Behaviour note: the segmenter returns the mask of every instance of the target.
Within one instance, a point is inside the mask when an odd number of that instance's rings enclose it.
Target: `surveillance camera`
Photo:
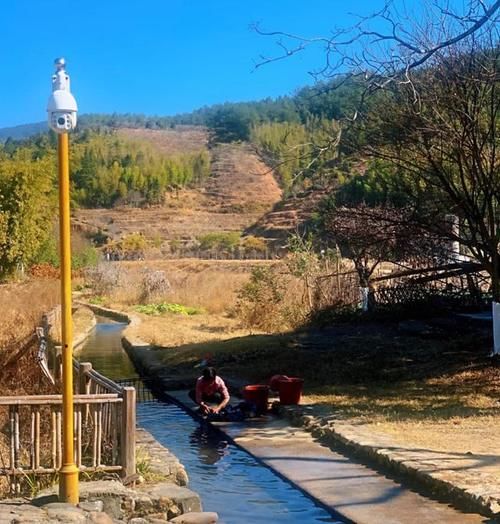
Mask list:
[[[50,114],[51,119],[49,126],[55,131],[59,133],[63,133],[71,131],[76,127],[76,112],[61,112],[55,111]]]
[[[77,103],[70,91],[70,81],[69,76],[64,68],[65,62],[63,58],[55,60],[56,72],[52,78],[52,88],[53,92],[49,98],[47,109],[48,113],[48,122],[51,129],[60,134],[69,132],[75,129],[77,121]]]

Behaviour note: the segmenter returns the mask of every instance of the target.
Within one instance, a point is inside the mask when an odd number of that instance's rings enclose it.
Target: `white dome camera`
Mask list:
[[[65,69],[65,62],[64,58],[59,58],[55,60],[56,73],[52,76],[52,93],[49,98],[47,107],[49,127],[59,134],[68,133],[75,129],[77,121],[77,103],[70,91],[70,79]]]

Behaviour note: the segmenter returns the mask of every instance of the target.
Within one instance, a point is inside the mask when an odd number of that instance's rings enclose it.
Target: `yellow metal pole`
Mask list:
[[[69,186],[69,139],[67,133],[58,134],[59,203],[60,220],[61,282],[62,326],[63,401],[62,424],[63,437],[62,442],[62,466],[59,472],[59,501],[74,504],[79,502],[78,469],[74,461],[74,420],[73,397],[73,352],[71,274],[70,219]]]

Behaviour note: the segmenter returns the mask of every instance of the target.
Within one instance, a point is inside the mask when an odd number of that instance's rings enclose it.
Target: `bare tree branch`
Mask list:
[[[333,78],[347,73],[346,69],[350,68],[350,74],[364,73],[373,79],[372,86],[378,88],[384,87],[389,82],[397,80],[409,81],[409,73],[428,62],[436,53],[452,46],[479,32],[487,24],[497,22],[500,9],[500,0],[487,3],[481,0],[470,2],[468,12],[461,13],[450,9],[448,5],[442,6],[439,1],[422,6],[423,13],[420,20],[413,17],[413,30],[403,27],[400,21],[401,16],[394,12],[393,1],[387,0],[382,9],[371,15],[359,18],[359,22],[348,28],[334,31],[332,35],[325,37],[307,37],[281,31],[264,31],[257,23],[252,27],[258,34],[269,37],[279,37],[278,44],[283,52],[273,57],[263,57],[256,63],[255,68],[296,55],[311,46],[321,44],[324,49],[325,64],[311,74],[317,78],[324,77]],[[387,32],[370,28],[373,23],[377,24],[384,23],[388,28]],[[292,46],[287,46],[283,39],[296,43]],[[378,79],[379,74],[386,78],[381,85]],[[378,44],[383,44],[381,48],[377,50]],[[436,27],[436,19],[440,26]]]

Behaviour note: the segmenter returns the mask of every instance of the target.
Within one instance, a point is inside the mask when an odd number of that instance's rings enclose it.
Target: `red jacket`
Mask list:
[[[226,386],[223,380],[218,376],[216,376],[214,381],[208,381],[201,377],[198,378],[196,384],[196,401],[199,405],[202,401],[204,396],[211,396],[218,392],[221,394],[224,400],[229,399],[229,394]]]

